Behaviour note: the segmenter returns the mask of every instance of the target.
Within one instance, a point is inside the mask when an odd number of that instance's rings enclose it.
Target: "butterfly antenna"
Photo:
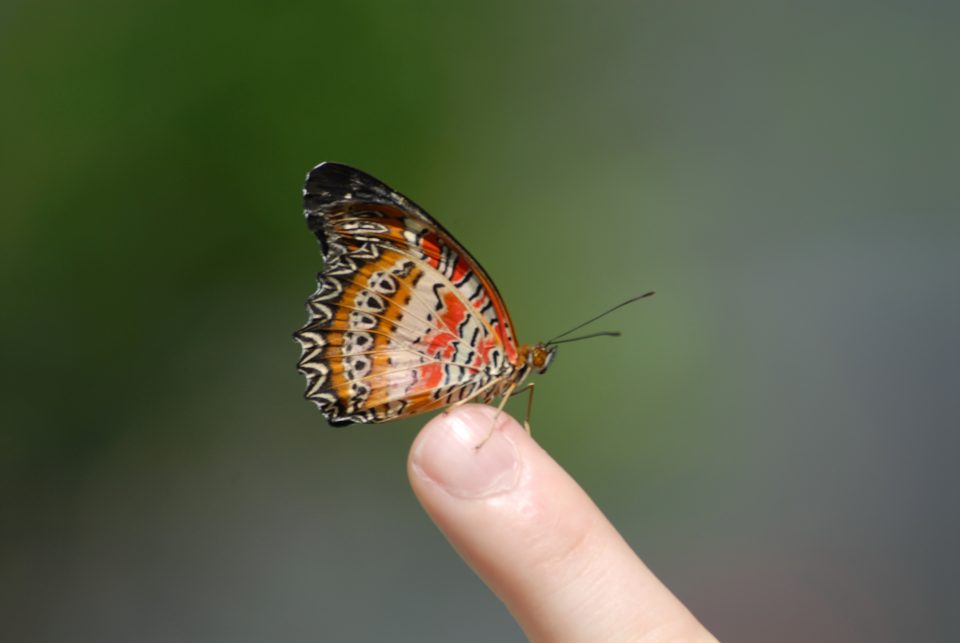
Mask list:
[[[564,339],[557,341],[553,340],[546,343],[549,345],[554,345],[582,340],[597,337],[601,337],[605,336],[612,337],[617,337],[621,336],[621,333],[617,331],[604,331],[589,334],[587,335]]]
[[[615,306],[576,326],[546,342],[546,346],[575,340],[565,340],[563,342],[556,341],[598,320],[620,308],[639,300],[655,295],[655,291],[650,291],[645,293],[631,298]],[[597,333],[593,335],[582,337],[576,339],[584,339],[588,337],[608,335],[606,336],[616,336],[620,333],[605,332],[603,333]]]

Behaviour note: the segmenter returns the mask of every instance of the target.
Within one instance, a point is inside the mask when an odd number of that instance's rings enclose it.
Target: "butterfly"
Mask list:
[[[293,335],[302,347],[297,369],[307,378],[305,397],[314,402],[332,425],[383,422],[474,401],[489,403],[501,397],[500,409],[531,372],[544,373],[554,358],[561,339],[589,321],[549,341],[530,345],[518,343],[510,315],[496,286],[481,265],[445,228],[418,205],[370,175],[346,165],[328,162],[315,166],[307,175],[303,196],[307,225],[320,241],[326,267],[317,277],[317,290],[307,299],[308,322]],[[606,312],[651,294],[645,293]],[[619,334],[605,331],[591,336]]]

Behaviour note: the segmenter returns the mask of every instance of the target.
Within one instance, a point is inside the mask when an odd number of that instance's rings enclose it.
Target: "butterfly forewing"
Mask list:
[[[321,241],[326,267],[318,276],[318,287],[307,303],[310,320],[295,336],[303,348],[299,367],[308,380],[306,396],[317,404],[332,423],[383,421],[433,410],[472,396],[487,402],[501,393],[516,371],[518,349],[509,315],[492,281],[460,244],[420,207],[373,177],[342,164],[326,163],[315,167],[308,175],[303,197],[308,225]]]

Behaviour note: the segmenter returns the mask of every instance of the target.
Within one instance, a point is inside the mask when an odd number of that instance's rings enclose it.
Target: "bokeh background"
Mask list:
[[[958,641],[960,310],[960,163],[957,4],[942,2],[323,2],[7,2],[0,9],[0,237],[2,421],[0,436],[0,638],[6,641],[520,641],[523,637],[502,606],[457,558],[420,509],[407,486],[403,462],[419,421],[333,430],[302,396],[292,332],[301,324],[322,256],[299,211],[302,178],[321,159],[353,163],[426,206],[481,259],[507,299],[522,340],[544,339],[633,294],[655,287],[658,297],[619,312],[601,327],[623,330],[623,338],[566,346],[538,388],[533,427],[538,440],[581,482],[646,561],[721,639],[732,641]]]

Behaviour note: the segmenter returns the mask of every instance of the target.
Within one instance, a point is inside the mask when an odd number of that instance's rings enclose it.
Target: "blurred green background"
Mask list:
[[[957,621],[960,349],[960,163],[957,4],[940,2],[290,2],[8,2],[0,8],[0,141],[3,427],[0,437],[0,628],[8,641],[522,641],[502,606],[459,561],[417,505],[405,482],[404,457],[420,421],[332,430],[304,399],[291,332],[302,324],[322,256],[299,211],[303,176],[317,161],[334,160],[361,167],[421,203],[473,251],[498,282],[524,342],[549,337],[625,297],[654,287],[658,297],[619,312],[604,326],[624,331],[623,338],[565,346],[537,390],[534,435],[587,489],[647,562],[721,639],[733,641],[947,641],[960,639]]]

